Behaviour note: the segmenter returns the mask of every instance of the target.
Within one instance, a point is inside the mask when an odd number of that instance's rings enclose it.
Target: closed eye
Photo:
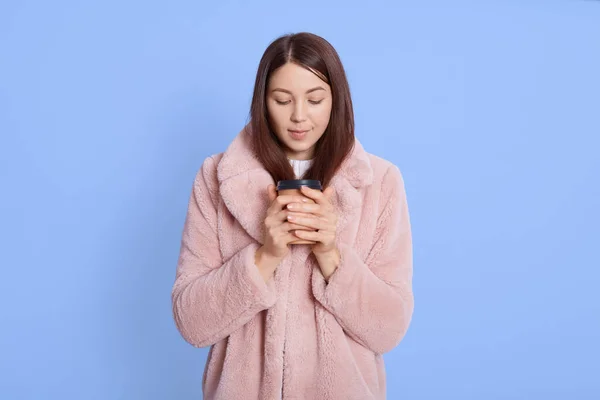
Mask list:
[[[277,100],[275,100],[276,103],[280,105],[286,105],[290,103],[291,101],[289,100],[284,102]],[[312,105],[317,105],[321,103],[322,103],[323,99],[318,101],[310,100],[309,99],[309,103],[314,104]]]

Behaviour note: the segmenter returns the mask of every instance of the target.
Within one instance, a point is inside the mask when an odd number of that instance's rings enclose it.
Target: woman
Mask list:
[[[343,66],[334,48],[322,38],[309,33],[281,36],[266,49],[258,69],[249,122],[224,153],[207,157],[197,175],[190,200],[172,296],[174,317],[179,331],[188,342],[197,347],[211,346],[203,379],[204,399],[344,399],[385,399],[386,379],[382,355],[395,347],[406,333],[413,311],[411,230],[403,180],[398,167],[365,151],[355,138],[351,97]],[[322,180],[324,192],[303,187],[301,195],[277,195],[274,185],[277,181],[303,177]],[[313,245],[289,243],[300,238],[314,241]]]

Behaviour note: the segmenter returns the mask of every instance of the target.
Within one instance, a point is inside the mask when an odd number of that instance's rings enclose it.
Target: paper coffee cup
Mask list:
[[[303,185],[316,190],[322,191],[322,186],[319,180],[300,179],[298,180],[282,180],[277,183],[277,189],[278,195],[300,195],[306,197],[302,193],[300,189]],[[298,240],[290,242],[290,244],[313,244],[316,242],[302,239],[298,239]],[[314,203],[313,199],[307,198],[309,203]]]

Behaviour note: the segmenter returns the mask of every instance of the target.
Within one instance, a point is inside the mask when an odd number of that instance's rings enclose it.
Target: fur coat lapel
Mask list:
[[[217,172],[220,194],[227,208],[247,233],[259,243],[263,244],[263,223],[269,203],[267,188],[268,184],[276,184],[272,178],[252,152],[250,138],[249,126],[245,126],[228,147],[218,165]],[[362,197],[360,189],[371,184],[373,180],[373,172],[368,154],[356,138],[354,149],[340,167],[330,184],[334,189],[334,194],[332,202],[338,213],[338,221],[337,234],[338,242],[352,243],[356,235],[360,210],[362,205]]]

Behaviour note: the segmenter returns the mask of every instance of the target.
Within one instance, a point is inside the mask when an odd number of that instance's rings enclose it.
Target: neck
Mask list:
[[[288,150],[286,151],[286,155],[288,159],[302,161],[311,160],[313,157],[314,150],[312,148],[304,151],[298,152],[292,152]]]

